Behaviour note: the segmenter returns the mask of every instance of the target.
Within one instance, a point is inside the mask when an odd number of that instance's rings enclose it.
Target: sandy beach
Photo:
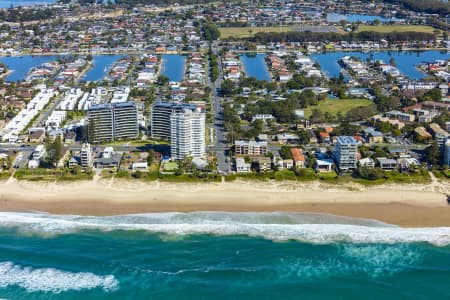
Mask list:
[[[407,227],[450,226],[450,210],[445,193],[450,191],[449,183],[436,182],[426,185],[393,185],[368,187],[352,184],[344,186],[331,185],[318,182],[307,183],[242,181],[227,183],[184,184],[176,183],[101,180],[96,182],[86,181],[67,183],[55,183],[14,181],[0,182],[0,211],[42,211],[61,214],[102,215],[177,211],[182,212],[199,211],[292,211],[329,213],[338,215],[376,219],[393,224]]]

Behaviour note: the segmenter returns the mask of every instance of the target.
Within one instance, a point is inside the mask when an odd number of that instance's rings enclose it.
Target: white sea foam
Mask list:
[[[99,276],[91,273],[83,272],[76,273],[64,271],[52,268],[36,268],[36,269],[15,264],[12,262],[0,262],[0,288],[4,288],[10,286],[18,286],[25,289],[30,292],[37,292],[35,291],[58,293],[72,290],[77,291],[87,289],[101,288],[106,291],[114,290],[118,285],[118,282],[113,275]]]
[[[106,217],[87,217],[68,215],[53,215],[42,213],[18,213],[2,212],[0,216],[0,227],[13,227],[27,233],[44,234],[63,234],[89,229],[106,231],[117,230],[144,230],[150,232],[171,235],[209,234],[218,235],[246,235],[281,241],[288,240],[295,240],[312,243],[319,243],[323,244],[344,241],[359,243],[397,243],[426,242],[436,245],[442,246],[450,244],[450,227],[416,228],[401,228],[370,220],[343,218],[328,215],[316,214],[262,213],[215,213],[211,212],[183,213],[163,213]]]
[[[394,275],[407,269],[415,266],[422,260],[421,251],[417,246],[405,244],[387,245],[367,245],[347,244],[339,247],[338,252],[332,255],[319,258],[321,259],[304,257],[298,258],[281,258],[278,275],[281,280],[285,278],[294,276],[306,280],[312,279],[312,280],[355,275],[361,274],[375,278],[382,276],[387,276]]]

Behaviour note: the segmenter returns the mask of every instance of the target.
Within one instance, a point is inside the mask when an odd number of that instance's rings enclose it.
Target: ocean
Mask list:
[[[450,228],[424,228],[406,229],[371,220],[348,218],[322,214],[294,213],[227,213],[223,212],[159,213],[102,217],[93,217],[39,213],[0,212],[0,299],[7,299],[215,299],[450,299]]]

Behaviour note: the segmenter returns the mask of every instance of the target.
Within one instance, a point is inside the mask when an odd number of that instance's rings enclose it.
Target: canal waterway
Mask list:
[[[176,82],[180,82],[183,80],[184,76],[185,67],[186,61],[186,57],[182,55],[174,54],[168,54],[166,55],[162,55],[162,60],[161,75],[168,77],[170,81]]]
[[[389,63],[390,59],[393,57],[399,70],[402,74],[414,80],[419,80],[425,78],[427,75],[416,68],[417,64],[424,62],[432,62],[436,60],[443,60],[450,59],[450,54],[445,51],[430,50],[432,51],[404,51],[400,52],[396,51],[380,51],[367,53],[365,52],[348,52],[344,51],[319,54],[312,54],[311,57],[317,61],[327,76],[332,77],[338,77],[342,68],[338,63],[339,60],[345,56],[353,56],[365,61],[369,58],[372,60],[382,60],[386,63]]]
[[[265,59],[266,55],[262,54],[250,55],[244,54],[239,57],[242,63],[247,77],[254,77],[259,80],[271,81],[271,77],[266,64]]]

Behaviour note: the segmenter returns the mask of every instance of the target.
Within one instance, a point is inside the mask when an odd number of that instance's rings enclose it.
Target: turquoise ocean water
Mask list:
[[[58,216],[40,213],[0,213],[0,299],[7,299],[259,299],[450,299],[450,228],[428,228],[404,229],[374,221],[315,214],[269,213],[222,213],[198,212],[194,213],[166,213],[104,217]]]

